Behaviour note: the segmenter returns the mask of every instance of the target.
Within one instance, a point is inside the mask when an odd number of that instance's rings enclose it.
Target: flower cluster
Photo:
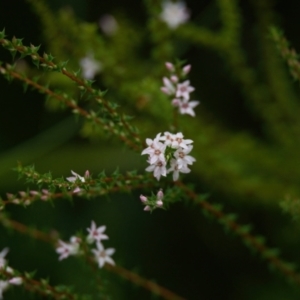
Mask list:
[[[166,176],[168,173],[173,172],[173,180],[176,181],[179,177],[179,173],[188,173],[191,171],[187,165],[192,165],[195,160],[195,158],[189,155],[188,155],[194,147],[190,144],[194,142],[189,139],[184,139],[181,132],[174,134],[167,132],[166,131],[162,137],[161,133],[157,134],[154,140],[147,138],[145,143],[149,146],[143,150],[141,155],[148,154],[148,162],[150,165],[145,170],[149,172],[153,172],[154,175],[159,181],[161,176]]]
[[[88,234],[86,240],[88,244],[96,243],[96,249],[91,249],[91,251],[94,255],[94,257],[98,264],[101,269],[105,263],[110,263],[108,264],[115,265],[114,260],[110,257],[115,253],[115,249],[111,248],[105,249],[101,241],[109,238],[104,232],[106,230],[106,226],[97,227],[96,223],[93,220],[91,223],[91,227],[87,228]],[[59,260],[64,259],[72,255],[79,255],[83,254],[83,250],[81,248],[82,242],[81,238],[74,236],[70,237],[70,242],[65,242],[61,240],[58,241],[58,245],[55,251],[60,255]]]
[[[168,1],[164,1],[162,4],[162,11],[160,15],[160,19],[166,23],[170,29],[175,29],[180,25],[184,23],[189,19],[190,15],[190,14],[186,6],[185,2],[181,1],[176,2]]]
[[[145,197],[144,195],[140,195],[140,199],[143,204],[145,205],[144,210],[145,211],[152,211],[157,208],[162,208],[163,206],[163,202],[162,200],[164,196],[163,191],[160,189],[155,197],[155,195],[153,195],[149,197]]]
[[[24,282],[23,281],[21,277],[13,277],[8,280],[0,280],[0,299],[3,299],[3,292],[8,289],[11,285],[20,285]],[[13,275],[14,271],[11,267],[7,266],[7,262],[5,258],[5,257],[9,250],[8,248],[4,248],[0,253],[0,271],[3,270],[8,273]]]
[[[197,101],[190,101],[190,93],[196,89],[190,85],[190,81],[186,80],[182,82],[179,80],[184,79],[191,69],[191,65],[187,65],[182,68],[178,69],[171,63],[166,61],[166,68],[171,72],[170,78],[163,77],[163,81],[164,85],[161,89],[161,91],[171,97],[172,101],[171,103],[174,107],[178,107],[180,114],[188,114],[194,117],[195,115],[194,108],[201,102]]]

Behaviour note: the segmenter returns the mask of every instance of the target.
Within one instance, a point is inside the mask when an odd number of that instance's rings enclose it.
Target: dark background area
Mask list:
[[[106,224],[110,239],[106,245],[116,248],[115,261],[119,264],[157,282],[188,299],[239,299],[264,300],[299,299],[300,291],[275,273],[269,271],[267,264],[243,245],[239,239],[226,233],[220,225],[208,219],[194,206],[177,203],[167,211],[157,211],[150,215],[143,211],[138,199],[142,191],[135,191],[130,195],[116,194],[108,198],[98,198],[88,202],[78,199],[72,204],[63,200],[56,203],[54,208],[44,203],[36,204],[28,208],[8,207],[11,218],[43,230],[57,229],[65,240],[78,230],[89,227],[92,219],[99,225]],[[141,158],[129,151],[116,149],[108,145],[94,144],[90,145],[77,134],[80,124],[65,112],[53,113],[45,109],[43,96],[35,91],[24,93],[21,85],[16,82],[8,83],[1,75],[0,81],[0,196],[5,197],[5,192],[16,192],[26,188],[22,181],[17,181],[17,174],[12,171],[18,160],[28,164],[35,163],[37,170],[41,172],[53,171],[54,177],[68,176],[71,168],[82,175],[86,168],[96,175],[103,170],[112,171],[118,166],[123,170],[134,168],[143,169]],[[239,93],[218,56],[205,48],[201,49],[192,47],[184,54],[195,70],[205,69],[201,74],[191,73],[191,81],[195,87],[201,82],[202,89],[198,92],[204,107],[227,127],[234,131],[248,131],[262,138],[261,122],[250,114]],[[7,246],[11,249],[7,257],[11,266],[21,271],[37,270],[37,277],[49,277],[52,284],[73,284],[80,291],[89,292],[89,287],[82,281],[85,275],[83,266],[73,258],[59,263],[55,251],[49,246],[16,233],[7,232],[4,228],[0,228],[0,250]],[[286,242],[286,236],[290,235],[289,242],[284,245],[283,256],[289,260],[299,262],[298,250],[300,243],[296,235],[299,226],[291,224],[290,218],[283,216],[279,207],[268,209],[263,205],[240,204],[232,201],[217,191],[211,191],[212,201],[226,203],[226,210],[240,213],[240,223],[254,223],[254,232],[267,236],[268,243],[272,246]],[[24,44],[43,45],[42,31],[39,18],[33,13],[26,2],[13,0],[0,2],[0,29],[5,28],[8,37],[24,38]],[[56,0],[47,2],[55,10],[67,5],[71,6],[79,18],[95,23],[101,15],[122,11],[137,26],[145,26],[146,14],[141,0],[111,1]],[[299,28],[299,11],[296,1],[276,1],[275,5],[278,21],[296,49],[300,49]],[[218,29],[217,7],[210,1],[185,1],[191,12],[191,20],[213,29]],[[255,37],[255,18],[248,1],[240,1],[244,19],[243,42],[250,60],[256,61],[256,50],[251,42]],[[152,299],[150,294],[113,275],[104,273],[112,279],[114,299]],[[4,299],[29,299],[29,295],[16,289],[5,292]],[[11,62],[12,58],[6,50],[0,48],[0,62]],[[55,130],[55,125],[64,124],[65,132]],[[196,189],[201,192],[205,191],[205,186],[198,183]],[[227,99],[221,104],[219,98]],[[42,299],[36,296],[32,299]]]

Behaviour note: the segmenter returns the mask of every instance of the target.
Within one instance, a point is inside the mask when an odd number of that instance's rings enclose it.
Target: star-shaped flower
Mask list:
[[[88,237],[87,238],[88,243],[99,242],[102,240],[108,239],[108,236],[102,233],[106,230],[106,226],[101,226],[97,228],[96,224],[93,220],[91,223],[91,227],[89,228],[87,228],[87,230],[89,233]]]
[[[115,250],[116,249],[112,248],[104,249],[104,246],[99,242],[97,242],[97,249],[92,249],[92,251],[94,254],[99,266],[99,268],[102,268],[106,262],[107,263],[113,265],[115,265],[115,263],[113,259],[110,256],[114,254]]]
[[[70,243],[65,242],[61,240],[58,241],[59,246],[56,248],[56,252],[60,255],[58,260],[62,260],[70,256],[71,255],[76,255],[79,253],[80,247],[80,239],[74,236],[70,238]]]
[[[182,83],[178,83],[177,86],[176,94],[176,98],[182,97],[187,100],[189,100],[190,96],[188,95],[195,90],[195,88],[191,86],[190,87],[190,82],[191,81],[187,80]]]

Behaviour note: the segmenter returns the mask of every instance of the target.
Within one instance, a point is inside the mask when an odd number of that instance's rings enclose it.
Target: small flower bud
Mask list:
[[[146,205],[148,206],[145,206],[144,211],[150,211],[151,210],[150,206]]]
[[[162,200],[164,196],[164,195],[162,190],[159,190],[157,194],[157,198],[158,200]]]
[[[173,64],[169,62],[166,62],[165,65],[168,70],[172,72],[176,71],[175,70],[175,68]]]
[[[11,278],[8,282],[11,284],[16,285],[21,285],[23,282],[22,278],[20,277],[15,277]]]
[[[140,200],[144,203],[148,201],[147,197],[146,197],[142,195],[140,195]]]
[[[176,75],[172,75],[170,78],[172,82],[177,83],[179,79],[178,78]]]
[[[190,72],[191,68],[191,67],[190,63],[189,65],[184,66],[182,70],[183,74],[186,75]]]
[[[163,202],[160,200],[156,201],[157,208],[158,207],[162,207],[163,206]]]

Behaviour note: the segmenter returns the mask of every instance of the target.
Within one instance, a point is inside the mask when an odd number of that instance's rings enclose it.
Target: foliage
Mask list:
[[[290,288],[275,276],[268,274],[263,278],[274,279],[271,285],[242,295],[240,290],[247,280],[266,280],[251,274],[261,272],[261,266],[249,267],[243,280],[229,269],[232,261],[244,255],[243,248],[233,251],[234,240],[220,233],[209,220],[216,221],[228,233],[238,238],[248,249],[295,286],[300,286],[300,278],[295,265],[282,258],[286,256],[297,263],[299,200],[300,193],[298,159],[300,120],[299,92],[293,81],[300,81],[299,56],[289,43],[276,20],[276,11],[271,1],[255,1],[213,0],[198,18],[188,3],[181,22],[171,26],[161,12],[167,1],[144,0],[142,8],[145,18],[141,21],[120,10],[113,11],[115,17],[105,16],[110,28],[80,19],[70,7],[54,8],[44,0],[27,0],[26,4],[38,18],[42,31],[41,46],[34,45],[3,29],[0,33],[1,58],[0,71],[5,87],[9,81],[11,88],[3,98],[3,108],[13,97],[13,89],[22,87],[28,102],[39,93],[38,100],[45,105],[39,109],[41,129],[39,135],[13,150],[13,159],[21,162],[15,167],[4,151],[6,142],[1,142],[3,172],[14,167],[25,188],[11,179],[3,188],[12,187],[14,191],[0,198],[0,219],[3,229],[0,248],[9,247],[17,264],[7,263],[6,250],[0,256],[0,293],[5,290],[7,282],[23,283],[4,294],[7,299],[24,288],[23,299],[29,294],[56,299],[146,299],[151,293],[166,299],[200,298],[203,293],[206,298],[222,298],[231,285],[237,289],[228,294],[228,299],[257,299],[262,298],[283,299],[276,291],[279,285],[286,292]],[[86,229],[93,219],[107,226],[110,237],[117,250],[112,264],[107,250],[106,255],[98,243],[95,251],[86,239]],[[171,107],[189,100],[189,95],[172,92],[179,80],[186,80],[187,72],[201,102],[190,115],[181,115],[186,110]],[[166,152],[166,156],[173,169],[161,171],[158,176],[145,172],[146,160],[140,153],[151,155],[148,161],[153,166],[158,160],[150,158],[157,143],[158,149]],[[163,147],[159,136],[152,140],[148,138],[168,131],[182,134],[193,141],[193,146],[167,144],[167,133]],[[246,19],[245,7],[250,9],[256,21],[253,36],[255,54],[251,53],[244,40]],[[31,253],[25,263],[18,259],[23,236],[32,237],[35,247],[25,242],[28,253],[44,247],[37,260]],[[174,161],[179,147],[186,155],[191,151],[196,160],[191,169]],[[10,120],[17,123],[17,130],[22,131],[21,121],[29,112],[17,102]],[[131,290],[120,278],[148,290],[147,294]],[[178,270],[166,272],[168,257],[173,255]],[[69,259],[58,264],[56,252],[68,250]],[[268,245],[264,234],[271,243],[286,249],[287,255],[280,255],[278,249]],[[179,180],[166,174],[177,169],[183,170]],[[72,171],[73,177],[66,177],[70,170],[88,170],[82,176]],[[216,282],[215,277],[219,278],[217,292],[208,281]],[[287,297],[300,297],[298,287]],[[214,15],[216,23],[212,25],[205,17]],[[94,257],[92,253],[106,258],[106,264]],[[194,234],[184,238],[179,233],[190,231]],[[239,211],[240,220],[230,210]],[[218,276],[213,267],[223,269]],[[159,283],[143,277],[156,277]],[[187,285],[192,276],[196,284]],[[69,243],[61,237],[72,236]],[[169,80],[165,78],[174,67]],[[136,271],[136,265],[146,269]],[[172,99],[182,97],[178,103]],[[55,264],[56,270],[48,270]],[[105,231],[103,226],[97,233]]]

